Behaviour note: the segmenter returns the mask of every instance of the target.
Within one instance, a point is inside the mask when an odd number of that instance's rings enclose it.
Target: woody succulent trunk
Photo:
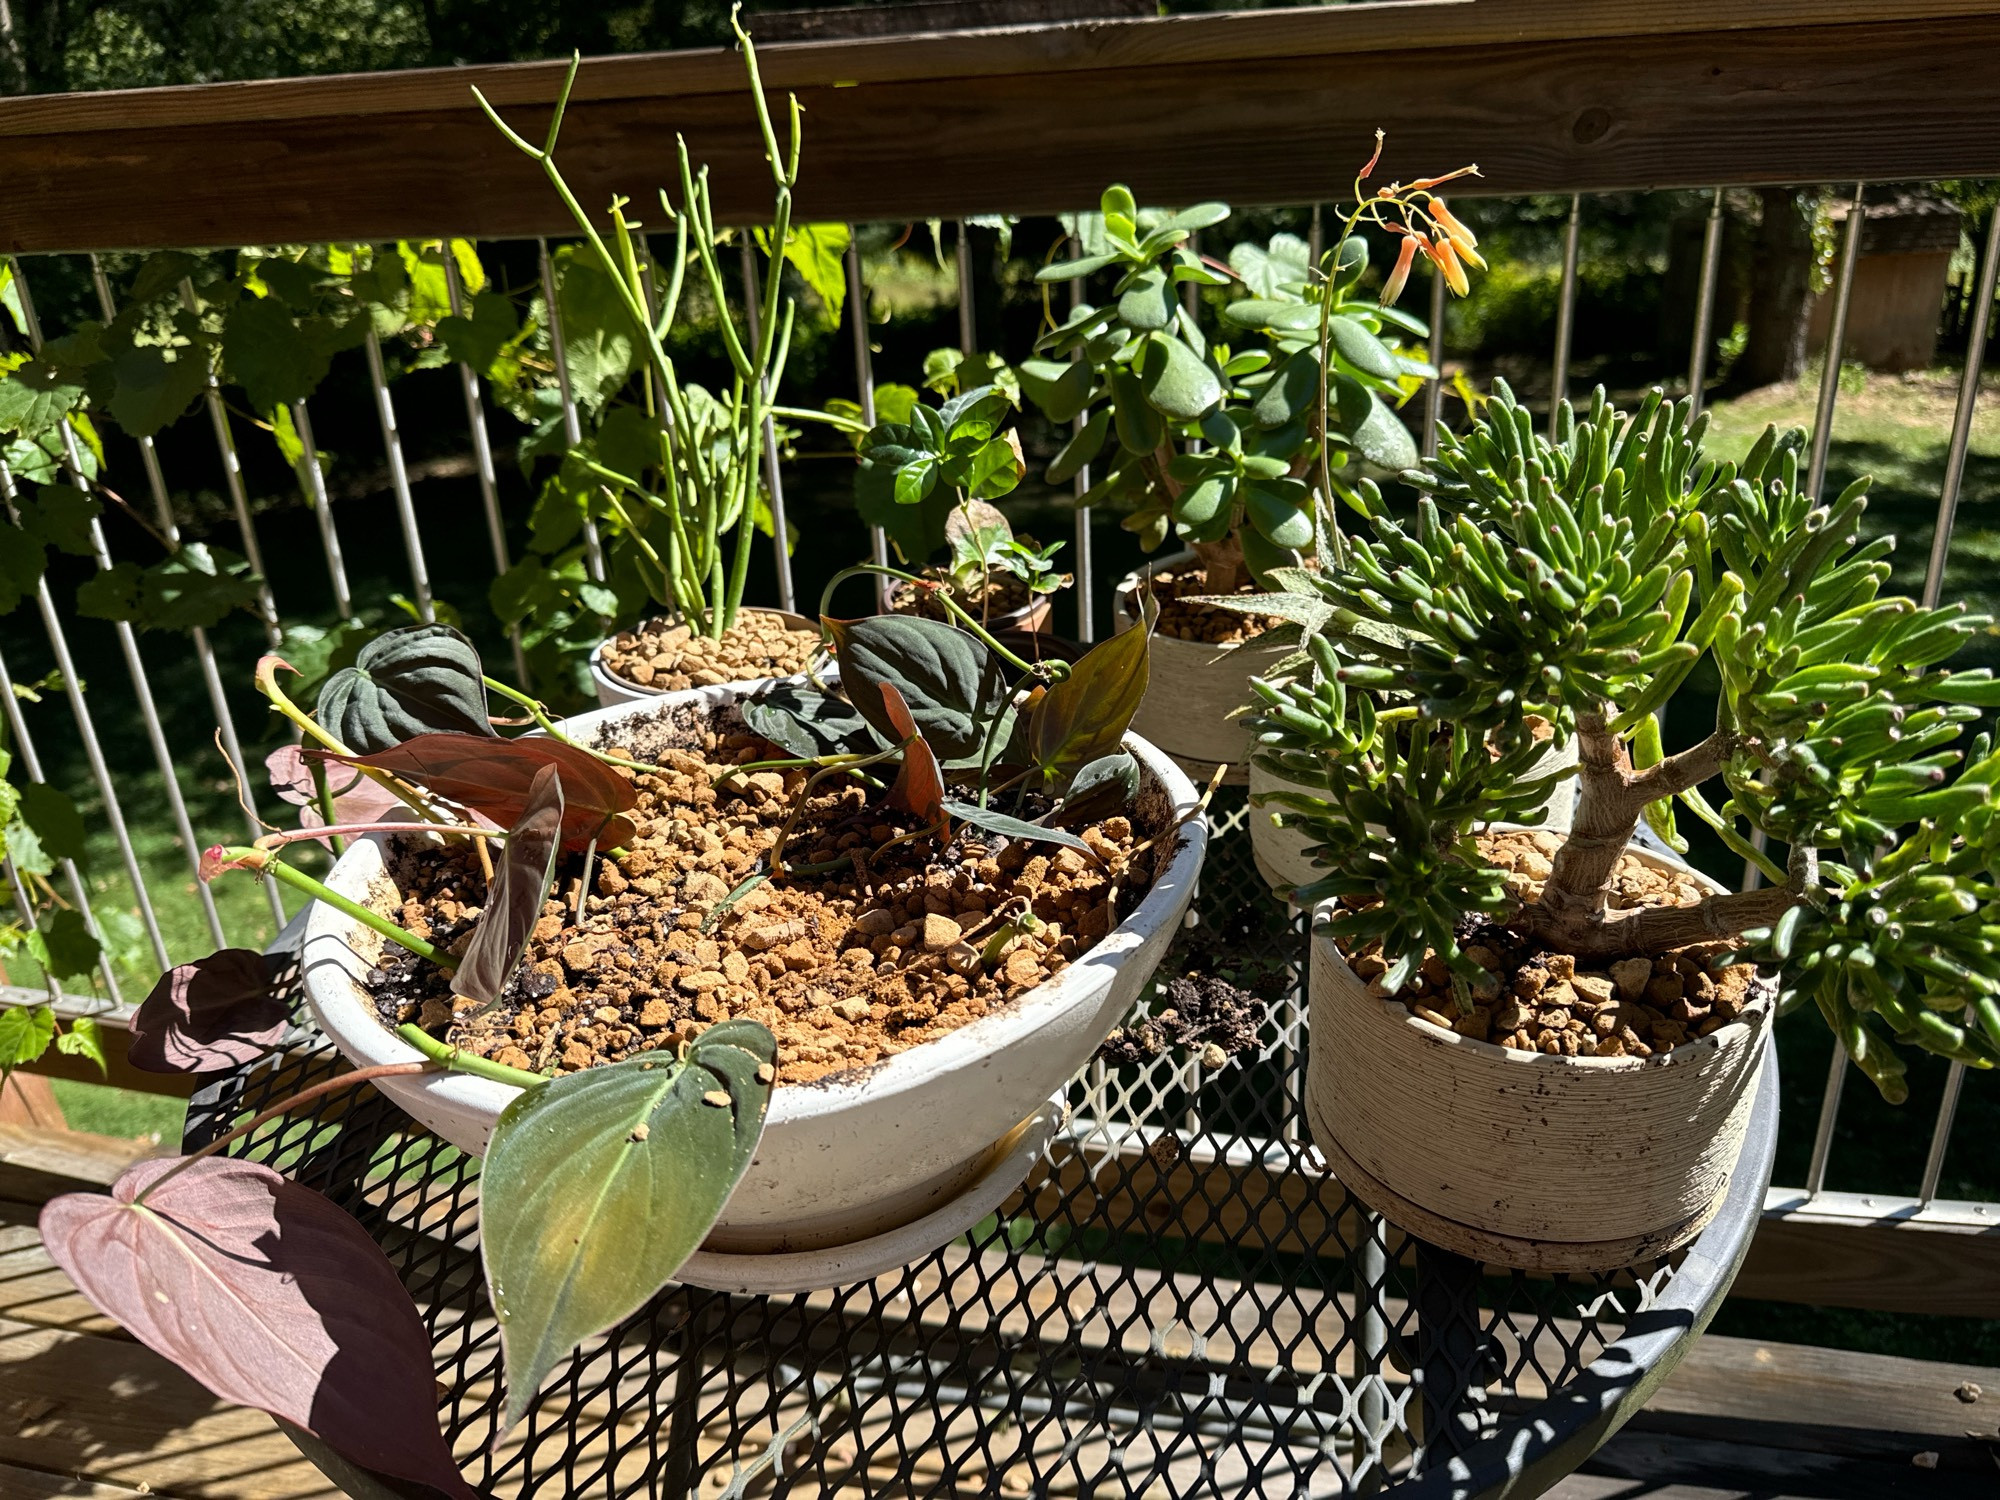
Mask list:
[[[1581,417],[1564,405],[1550,439],[1503,384],[1463,439],[1444,433],[1436,460],[1407,476],[1420,492],[1413,518],[1393,515],[1372,483],[1341,490],[1363,523],[1340,562],[1280,573],[1277,592],[1242,602],[1302,628],[1296,676],[1257,683],[1259,754],[1270,769],[1325,790],[1274,798],[1311,839],[1325,874],[1297,899],[1334,902],[1331,931],[1350,951],[1378,947],[1386,992],[1397,994],[1434,953],[1462,1013],[1483,973],[1461,946],[1494,923],[1528,944],[1595,964],[1717,941],[1777,969],[1781,1014],[1811,1001],[1886,1098],[1906,1094],[1896,1044],[1911,1043],[1978,1068],[2000,1061],[2000,924],[1994,908],[2000,837],[1991,801],[2000,761],[1984,731],[1962,752],[1955,743],[2000,693],[1989,672],[1945,665],[1987,619],[1882,594],[1894,538],[1863,540],[1864,480],[1823,505],[1800,482],[1802,434],[1767,431],[1740,465],[1703,458],[1704,419],[1653,394],[1628,416],[1598,397]],[[1516,895],[1477,850],[1475,830],[1517,818],[1547,795],[1550,779],[1521,780],[1541,752],[1528,727],[1536,715],[1579,743],[1577,813],[1538,895]],[[1642,823],[1683,853],[1680,814],[1690,814],[1758,870],[1762,885],[1678,906],[1613,907],[1613,870]],[[1667,755],[1659,711],[1713,694],[1713,729]]]

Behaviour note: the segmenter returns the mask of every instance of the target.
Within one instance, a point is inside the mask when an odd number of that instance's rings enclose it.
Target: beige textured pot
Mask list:
[[[1357,1197],[1412,1234],[1476,1260],[1537,1271],[1604,1271],[1662,1255],[1693,1238],[1719,1209],[1744,1143],[1773,1012],[1769,989],[1758,989],[1739,1022],[1651,1059],[1571,1057],[1520,1052],[1464,1037],[1416,1018],[1399,1002],[1369,995],[1328,936],[1315,932],[1310,967],[1310,1046],[1304,1098],[1311,1131],[1335,1174]],[[1628,851],[1654,865],[1671,865],[1634,844]]]
[[[1310,883],[1323,873],[1306,852],[1314,841],[1298,827],[1280,827],[1273,819],[1273,814],[1284,810],[1278,805],[1266,806],[1263,799],[1273,792],[1293,792],[1311,796],[1324,794],[1324,789],[1292,780],[1268,769],[1253,759],[1249,771],[1249,825],[1254,865],[1275,893]],[[1566,833],[1572,826],[1577,787],[1574,775],[1557,784],[1539,816],[1531,815],[1515,825]],[[1566,746],[1552,744],[1528,774],[1530,779],[1577,767],[1579,744],[1573,735]]]
[[[1217,764],[1229,763],[1228,784],[1244,784],[1254,740],[1242,719],[1228,716],[1252,701],[1249,678],[1267,675],[1291,648],[1186,641],[1156,633],[1151,640],[1148,689],[1133,722],[1133,731],[1169,754],[1198,783],[1204,783]],[[1119,632],[1132,628],[1139,622],[1138,596],[1145,580],[1153,573],[1194,563],[1193,553],[1184,551],[1158,560],[1120,580],[1114,596],[1114,621]]]
[[[610,707],[625,703],[650,701],[666,695],[669,690],[644,686],[617,675],[607,666],[605,653],[612,640],[608,637],[593,650],[590,661],[591,675],[600,707]],[[743,613],[779,617],[790,629],[818,631],[820,627],[817,620],[786,611],[760,608],[746,608]]]

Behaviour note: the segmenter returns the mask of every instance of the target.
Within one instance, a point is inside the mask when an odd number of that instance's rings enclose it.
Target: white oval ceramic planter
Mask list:
[[[1283,891],[1312,882],[1324,872],[1306,854],[1313,841],[1301,828],[1277,826],[1271,815],[1280,808],[1265,805],[1262,799],[1273,792],[1291,792],[1323,797],[1326,790],[1289,779],[1252,760],[1249,773],[1249,826],[1254,864],[1273,891]],[[1573,774],[1557,784],[1539,816],[1531,815],[1515,826],[1566,832],[1572,827],[1577,787]],[[1573,735],[1566,746],[1552,745],[1532,767],[1526,779],[1533,779],[1563,770],[1574,770],[1578,762],[1578,742]]]
[[[1663,1255],[1697,1235],[1721,1204],[1746,1136],[1773,1011],[1770,991],[1759,987],[1738,1022],[1652,1058],[1568,1057],[1516,1051],[1458,1035],[1415,1017],[1401,1002],[1370,995],[1327,936],[1317,931],[1312,941],[1306,1111],[1313,1136],[1338,1178],[1365,1203],[1414,1235],[1476,1260],[1540,1271],[1608,1270]],[[1652,865],[1685,869],[1633,844],[1628,851]]]
[[[1132,725],[1133,731],[1172,756],[1190,776],[1205,782],[1216,764],[1230,764],[1229,783],[1243,784],[1254,741],[1242,718],[1228,717],[1254,698],[1248,684],[1250,677],[1266,675],[1292,648],[1186,641],[1155,632],[1151,642],[1148,688]],[[1182,552],[1158,560],[1122,579],[1114,596],[1114,621],[1119,632],[1135,627],[1139,620],[1138,597],[1143,582],[1154,573],[1195,563],[1193,552]]]
[[[990,1191],[997,1162],[1011,1158],[1014,1133],[1077,1071],[1133,1004],[1160,961],[1189,904],[1206,847],[1205,821],[1187,819],[1160,852],[1164,862],[1147,895],[1106,938],[1048,982],[949,1034],[849,1074],[776,1089],[756,1156],[703,1249],[728,1254],[797,1252],[851,1245],[934,1213],[975,1182]],[[316,1022],[356,1066],[413,1061],[419,1055],[383,1024],[361,982],[385,940],[329,906],[315,905],[308,918],[302,954],[308,1002]],[[472,1154],[482,1153],[497,1118],[518,1091],[497,1082],[452,1072],[381,1079],[379,1087],[424,1126]],[[743,687],[719,686],[593,712],[565,721],[565,731],[585,743],[615,742],[601,731],[631,719],[667,713],[691,726],[724,710],[744,693]],[[1137,824],[1162,829],[1196,805],[1196,791],[1165,756],[1133,735],[1125,741],[1143,769]],[[390,897],[381,841],[353,843],[327,879],[331,888],[355,900],[383,903]]]
[[[614,674],[605,663],[605,653],[613,638],[608,637],[591,652],[590,673],[600,707],[607,708],[629,703],[653,702],[669,695],[670,691],[641,685]],[[784,621],[790,629],[819,631],[819,621],[790,612],[759,608],[751,608],[742,611],[747,614],[773,615]],[[804,681],[803,675],[796,674],[783,680]],[[756,682],[774,679],[749,679]]]

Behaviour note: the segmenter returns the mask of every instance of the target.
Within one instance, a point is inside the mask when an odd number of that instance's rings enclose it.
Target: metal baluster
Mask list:
[[[1704,406],[1706,372],[1709,347],[1712,341],[1714,304],[1718,288],[1723,222],[1724,189],[1719,187],[1714,189],[1705,230],[1688,381],[1688,390],[1692,413],[1698,414]]]
[[[976,328],[970,245],[967,226],[963,220],[957,222],[956,263],[958,294],[958,313],[961,353],[969,357],[977,351]]]
[[[766,411],[761,436],[763,469],[770,498],[779,607],[788,613],[796,610],[786,514],[773,419]],[[746,234],[739,240],[750,340],[753,347],[761,343],[760,281],[750,237]],[[761,395],[767,406],[775,397],[775,390],[767,383]],[[747,500],[745,513],[739,525],[751,525]],[[773,275],[782,275],[782,265],[774,258]]]
[[[4,658],[0,658],[0,699],[24,769],[32,783],[45,783],[46,778]],[[108,952],[104,950],[103,932],[96,918],[85,882],[74,860],[65,858],[58,861],[73,902],[91,933],[100,943],[99,969],[113,1002],[122,1002],[122,996]],[[12,492],[4,464],[0,464],[0,484],[8,485],[7,494],[11,504]]]
[[[1567,395],[1567,391],[1577,285],[1577,269],[1581,205],[1581,195],[1573,195],[1565,236],[1559,297],[1558,320],[1547,429],[1553,438],[1556,430],[1557,415]]]
[[[1816,500],[1822,489],[1834,422],[1846,321],[1865,219],[1864,198],[1866,183],[1856,183],[1850,208],[1823,363],[1807,485],[1808,494]]]
[[[480,376],[464,361],[457,362],[488,535],[497,576],[506,573],[511,565],[497,493],[497,473],[480,391]],[[450,307],[455,317],[467,315],[462,282],[454,256],[444,256],[444,269]],[[517,680],[525,687],[532,685],[518,625],[508,631]]]
[[[1846,1075],[1848,1059],[1844,1047],[1836,1036],[1833,1040],[1833,1050],[1806,1176],[1805,1189],[1808,1198],[1816,1197],[1823,1189],[1832,1139]]]
[[[1182,283],[1182,305],[1190,320],[1197,318],[1200,310],[1199,286],[1194,280]],[[1198,257],[1200,253],[1200,231],[1190,231],[1183,247]]]
[[[268,579],[258,538],[250,513],[238,455],[232,437],[218,379],[212,373],[208,379],[205,398],[234,514],[238,524],[245,557],[260,580],[259,603],[268,644],[275,649],[281,643],[282,635],[276,604]],[[183,305],[191,313],[198,311],[192,282],[184,277],[180,288]]]
[[[206,630],[198,625],[189,631],[212,711],[232,773],[240,771],[247,777],[248,771],[230,711],[224,686]],[[154,506],[156,524],[168,540],[177,547],[181,540],[152,436],[138,438],[142,462]],[[99,258],[93,254],[90,259],[94,284],[102,314],[108,324],[116,315],[116,306]],[[281,928],[287,919],[276,880],[266,874],[262,879],[274,922]],[[248,836],[252,843],[265,832],[252,807],[243,808]]]
[[[33,932],[37,926],[32,898],[11,856],[0,859],[12,891],[23,932]],[[44,986],[51,999],[61,999],[63,992],[57,979],[45,969],[43,973]],[[6,1074],[0,1074],[0,1084],[4,1084]]]
[[[1975,295],[1971,306],[1967,348],[1930,555],[1922,595],[1925,608],[1935,608],[1940,600],[1968,449],[1990,316],[2000,275],[2000,212],[1992,213]],[[1936,1196],[1963,1085],[1964,1065],[1955,1061],[1950,1064],[1926,1158],[1918,1197],[1921,1204],[1929,1204]],[[1966,1024],[1978,1024],[1969,1009]]]
[[[1316,203],[1311,208],[1308,239],[1309,262],[1312,267],[1317,268],[1323,252],[1324,227],[1323,222],[1323,205]]]
[[[1440,373],[1429,383],[1426,393],[1423,417],[1421,450],[1424,458],[1435,456],[1444,393],[1443,370],[1444,326],[1446,307],[1446,284],[1442,274],[1433,269],[1430,279],[1430,329],[1428,353],[1429,363]]]
[[[190,869],[196,874],[197,891],[215,945],[227,946],[209,885],[199,878],[199,847],[188,817],[135,634],[129,623],[115,622],[113,628],[130,676],[147,734]],[[95,769],[103,764],[94,729],[75,684],[76,676],[58,614],[45,577],[38,581],[38,601]],[[17,260],[14,265],[14,284],[30,344],[38,353],[44,341],[28,285]],[[134,856],[129,863],[156,956],[163,968],[171,966]],[[83,474],[73,430],[66,422],[62,427],[66,468],[73,486],[87,494],[93,487]],[[94,559],[101,571],[113,566],[101,525],[95,517],[88,523]],[[130,851],[129,837],[123,835],[122,813],[116,807],[107,768],[100,780],[115,827],[120,830],[122,850]],[[11,493],[8,498],[9,513],[18,524]]]
[[[856,381],[863,421],[872,429],[877,420],[872,359],[868,329],[868,306],[858,242],[858,226],[850,225],[846,258],[847,300],[850,311]],[[871,526],[870,530],[871,558],[877,565],[886,566],[890,560],[887,535],[883,527]],[[889,608],[890,579],[878,575],[875,580],[878,611],[887,612]]]
[[[1075,590],[1078,615],[1077,641],[1087,646],[1094,642],[1094,579],[1092,533],[1093,508],[1081,503],[1090,486],[1090,465],[1086,463],[1077,470],[1073,483],[1075,500]],[[1070,279],[1070,306],[1072,314],[1083,304],[1085,276]],[[1081,432],[1085,414],[1080,413],[1073,423],[1073,431]],[[1072,354],[1073,361],[1082,357],[1079,349]],[[1072,241],[1081,254],[1081,241]]]
[[[548,329],[563,413],[566,442],[573,448],[582,442],[581,425],[568,368],[552,260],[545,240],[537,239],[540,273],[548,320]],[[606,576],[600,536],[595,519],[586,512],[583,525],[587,567],[593,580],[602,584]]]
[[[352,620],[353,609],[340,541],[314,439],[310,417],[304,400],[292,402],[291,410],[295,429],[302,451],[296,468],[302,489],[314,512],[322,543],[337,612],[343,620]]]
[[[371,322],[364,345],[379,424],[381,428],[419,619],[426,624],[434,622],[435,614],[427,565],[410,490],[392,397],[388,385],[378,337]],[[450,261],[451,251],[448,241],[443,254]]]

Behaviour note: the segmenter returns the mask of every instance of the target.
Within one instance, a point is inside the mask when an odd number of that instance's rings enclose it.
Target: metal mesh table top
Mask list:
[[[1721,1214],[1680,1256],[1611,1275],[1540,1278],[1483,1268],[1387,1227],[1328,1176],[1302,1125],[1304,923],[1270,895],[1252,865],[1241,793],[1220,796],[1194,921],[1176,949],[1262,979],[1274,998],[1256,1048],[1215,1069],[1173,1052],[1130,1065],[1093,1064],[1069,1086],[1069,1119],[1001,1213],[920,1262],[867,1282],[794,1297],[739,1296],[672,1285],[628,1322],[586,1345],[548,1383],[538,1410],[498,1442],[501,1352],[476,1252],[477,1162],[424,1132],[379,1094],[335,1095],[318,1110],[274,1121],[230,1148],[270,1164],[350,1209],[390,1255],[433,1333],[444,1425],[469,1479],[497,1497],[982,1494],[1177,1497],[1199,1495],[1532,1494],[1575,1467],[1663,1379],[1725,1293],[1756,1221],[1776,1133],[1775,1064],[1766,1067],[1750,1141]],[[187,1128],[191,1146],[339,1064],[315,1032],[279,1055],[213,1082],[196,1097]]]

